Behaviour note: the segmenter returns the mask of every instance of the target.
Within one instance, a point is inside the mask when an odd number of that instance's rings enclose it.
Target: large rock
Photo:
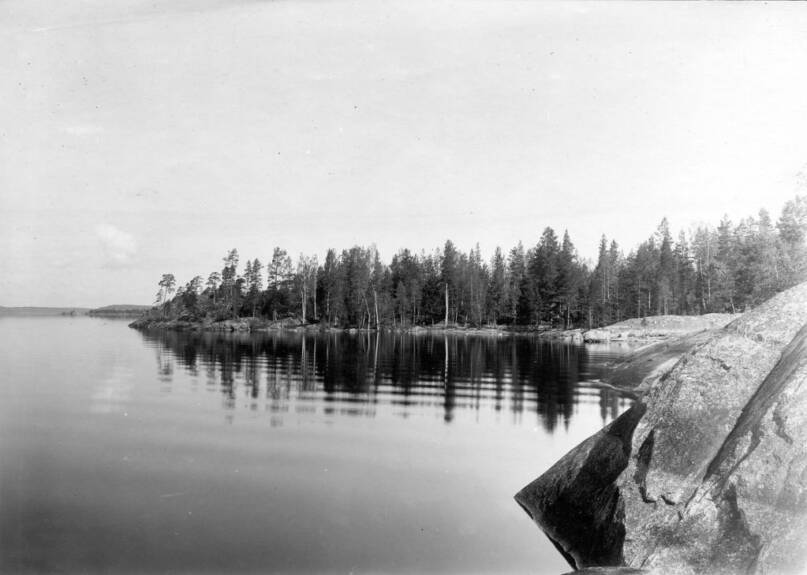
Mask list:
[[[717,328],[722,328],[738,316],[731,314],[718,314],[714,313],[697,316],[684,316],[664,315],[630,319],[602,328],[588,330],[583,333],[584,342],[598,342],[665,339]]]
[[[661,573],[762,574],[807,572],[807,340],[807,283],[781,294],[711,335],[666,369],[652,373],[639,388],[643,394],[626,413],[566,455],[548,471],[517,494],[516,499],[576,569],[597,566],[626,566]]]

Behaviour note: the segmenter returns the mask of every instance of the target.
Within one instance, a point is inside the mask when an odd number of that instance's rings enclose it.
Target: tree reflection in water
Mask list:
[[[374,417],[380,404],[402,417],[409,417],[413,411],[439,411],[448,425],[459,411],[482,412],[510,412],[514,422],[521,422],[525,414],[535,413],[540,424],[550,433],[559,425],[568,426],[579,400],[598,402],[603,423],[615,418],[630,400],[615,391],[586,383],[601,376],[607,353],[592,354],[585,346],[542,341],[532,337],[497,337],[444,334],[415,335],[399,333],[316,333],[291,331],[251,334],[204,332],[141,331],[146,342],[156,350],[160,381],[170,383],[176,363],[194,378],[204,372],[208,387],[218,387],[223,397],[223,405],[228,411],[242,408],[256,412],[262,407],[272,414],[274,424],[282,425],[283,414],[293,413]]]

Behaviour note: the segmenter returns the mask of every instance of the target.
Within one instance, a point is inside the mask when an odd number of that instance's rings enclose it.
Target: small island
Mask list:
[[[88,315],[94,317],[130,318],[139,318],[152,307],[145,305],[123,304],[114,304],[89,310]]]

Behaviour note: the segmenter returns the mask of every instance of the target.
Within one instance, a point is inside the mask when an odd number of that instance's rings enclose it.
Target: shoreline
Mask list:
[[[156,330],[208,332],[266,333],[275,331],[337,333],[387,333],[416,335],[435,334],[496,337],[527,336],[548,340],[572,343],[644,343],[651,344],[724,327],[737,316],[729,314],[709,314],[702,316],[656,316],[640,319],[630,319],[604,327],[592,329],[575,328],[570,329],[511,326],[468,327],[455,325],[416,326],[403,328],[386,326],[365,328],[347,328],[323,324],[305,323],[289,318],[277,321],[258,318],[244,318],[215,321],[209,320],[197,321],[141,317],[130,323],[129,328],[141,330]]]

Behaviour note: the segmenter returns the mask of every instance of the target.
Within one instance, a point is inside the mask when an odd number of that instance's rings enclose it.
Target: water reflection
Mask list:
[[[133,386],[132,380],[133,376],[132,370],[122,365],[113,365],[109,374],[97,384],[90,397],[90,413],[108,414],[112,413],[123,412],[126,404],[130,399]]]
[[[611,420],[623,410],[629,400],[613,390],[586,383],[600,377],[604,363],[618,353],[605,347],[592,351],[584,346],[547,342],[525,337],[472,337],[452,335],[366,334],[285,332],[254,334],[236,334],[155,331],[141,333],[147,344],[156,351],[158,380],[170,386],[177,363],[196,382],[204,379],[207,389],[219,391],[226,410],[269,411],[273,425],[283,425],[284,415],[291,413],[374,417],[380,405],[405,419],[416,413],[439,413],[448,425],[460,411],[509,413],[515,423],[532,416],[550,433],[559,425],[568,426],[578,402],[598,403],[603,424]]]
[[[548,539],[542,538],[511,496],[628,405],[629,400],[585,382],[601,376],[602,364],[615,356],[611,348],[550,345],[528,338],[290,333],[251,335],[158,332],[140,335],[122,323],[84,318],[24,319],[0,321],[6,360],[0,384],[0,462],[0,573],[35,573],[562,573],[567,567]]]

